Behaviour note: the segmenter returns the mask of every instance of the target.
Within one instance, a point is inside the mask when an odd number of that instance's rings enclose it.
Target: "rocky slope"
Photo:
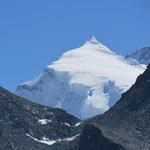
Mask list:
[[[78,127],[80,123],[80,120],[73,116],[68,114],[64,111],[59,109],[43,106],[33,103],[30,102],[22,98],[17,96],[2,88],[0,88],[0,144],[0,150],[60,150],[60,146],[61,144],[61,149],[63,149],[63,147],[67,147],[65,143],[71,142],[79,134]]]
[[[64,53],[60,59],[50,65],[47,66],[44,71],[40,76],[33,80],[24,83],[18,86],[17,90],[17,94],[26,98],[34,102],[49,106],[57,107],[61,108],[74,115],[82,119],[85,119],[94,116],[94,115],[103,113],[107,110],[120,99],[121,94],[130,88],[135,81],[137,76],[145,70],[145,68],[137,63],[127,60],[121,56],[112,51],[98,41],[93,36],[90,40],[85,43],[82,47],[68,51],[69,52]]]

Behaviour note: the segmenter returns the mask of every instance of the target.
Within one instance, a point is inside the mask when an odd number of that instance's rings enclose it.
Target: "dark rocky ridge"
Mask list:
[[[62,142],[56,142],[58,143],[51,146],[50,146],[46,144],[43,144],[34,140],[28,136],[26,135],[29,135],[34,138],[40,140],[44,137],[48,138],[50,140],[65,139],[63,138],[71,137],[79,133],[78,128],[79,127],[75,127],[76,123],[78,123],[80,120],[73,116],[60,109],[52,108],[36,104],[28,101],[11,93],[6,90],[2,88],[0,88],[0,150],[49,150],[60,149],[60,144],[63,150],[64,145],[66,148],[66,142],[60,143]],[[48,119],[52,121],[45,124],[41,124],[38,119]],[[66,125],[67,122],[70,126]]]
[[[111,141],[120,145],[125,149],[130,150],[150,150],[150,64],[144,73],[144,74],[138,77],[136,82],[127,92],[123,94],[121,100],[117,102],[117,104],[113,106],[110,110],[103,115],[100,115],[88,120],[85,124],[86,124],[85,127],[88,124],[98,129],[106,139]],[[98,148],[94,150],[107,150],[104,148]],[[91,132],[87,132],[86,134],[90,136]],[[88,148],[85,150],[90,150],[92,149]],[[82,138],[79,140],[83,140]],[[92,132],[95,130],[91,131]]]

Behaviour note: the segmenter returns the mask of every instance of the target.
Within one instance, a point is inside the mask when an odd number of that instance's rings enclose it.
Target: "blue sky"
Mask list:
[[[54,60],[55,60],[64,52],[72,48],[78,47],[84,43],[91,35],[95,35],[97,39],[118,53],[124,54],[146,46],[150,46],[150,0],[0,0],[0,85],[12,91],[15,91],[16,86],[20,83],[30,79],[41,73],[45,65],[49,64]]]

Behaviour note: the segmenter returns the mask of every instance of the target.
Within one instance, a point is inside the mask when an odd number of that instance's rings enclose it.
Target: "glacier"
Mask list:
[[[56,61],[51,64],[46,66],[42,74],[34,79],[21,84],[17,86],[16,94],[37,103],[49,106],[61,108],[74,115],[82,119],[86,119],[95,115],[104,113],[120,99],[122,93],[128,90],[132,86],[136,79],[138,75],[144,72],[145,66],[133,61],[128,60],[121,56],[117,54],[101,43],[93,36],[84,44],[80,47],[66,52]]]

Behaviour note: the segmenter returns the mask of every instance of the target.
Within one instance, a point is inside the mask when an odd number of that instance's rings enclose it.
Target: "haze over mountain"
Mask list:
[[[145,71],[145,67],[133,61],[127,60],[123,57],[117,54],[98,41],[96,39],[93,35],[84,45],[79,48],[68,51],[61,56],[58,60],[47,66],[42,74],[36,78],[30,81],[28,81],[18,86],[16,93],[21,96],[30,100],[44,105],[62,108],[68,112],[82,119],[85,119],[94,116],[94,115],[103,113],[107,110],[120,99],[121,94],[129,89],[135,81],[137,76]]]
[[[132,53],[127,55],[126,58],[128,58],[133,59],[137,61],[141,64],[145,64],[146,65],[150,64],[150,47],[145,47]]]

